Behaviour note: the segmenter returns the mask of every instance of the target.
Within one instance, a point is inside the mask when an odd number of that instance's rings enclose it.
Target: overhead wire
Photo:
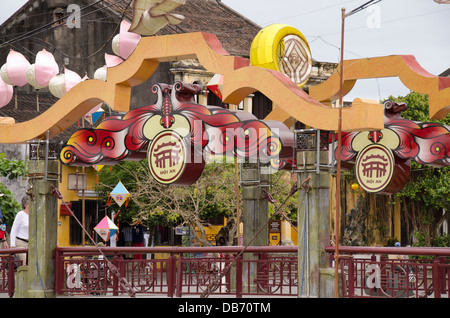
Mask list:
[[[264,25],[280,21],[281,20],[285,20],[295,18],[306,15],[312,13],[324,11],[331,8],[338,6],[341,6],[347,3],[353,2],[358,0],[350,0],[348,1],[320,8],[305,12],[290,16],[278,18],[276,20],[272,20],[264,23],[261,23]]]
[[[0,49],[14,43],[20,41],[27,39],[38,34],[64,26],[65,24],[56,24],[54,23],[62,22],[66,19],[72,15],[72,12],[60,18],[46,24],[33,30],[26,32],[19,36],[17,34],[11,35],[15,38],[0,44]],[[79,17],[81,18],[85,17],[99,11],[117,4],[121,2],[128,1],[126,8],[122,14],[121,19],[124,15],[128,9],[131,4],[132,0],[119,0],[108,5],[92,11]],[[80,8],[79,12],[87,9],[103,1],[104,0],[100,0],[96,2],[84,7]]]
[[[54,24],[58,22],[62,22],[65,19],[72,15],[72,13],[70,13],[60,18],[48,23],[41,26],[33,30],[25,32],[25,33],[19,36],[15,35],[14,33],[15,38],[14,39],[4,43],[0,44],[0,48],[1,48],[11,43],[21,40],[25,38],[29,35],[38,32],[38,33],[54,28]],[[101,2],[102,2],[102,0],[98,0],[97,2],[91,4],[80,9],[80,12],[92,6]]]
[[[348,17],[367,8],[383,0],[371,0],[354,9],[345,15],[347,17]]]

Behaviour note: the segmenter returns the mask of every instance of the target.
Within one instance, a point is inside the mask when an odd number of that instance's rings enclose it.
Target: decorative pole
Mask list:
[[[338,286],[339,278],[338,280],[339,260],[339,230],[340,198],[340,181],[341,159],[341,146],[342,124],[343,90],[343,79],[344,65],[343,67],[344,59],[344,36],[345,18],[358,12],[372,5],[381,1],[382,0],[371,0],[357,8],[353,10],[347,14],[345,13],[346,9],[342,8],[341,40],[340,59],[340,84],[339,93],[340,97],[339,99],[338,132],[337,160],[336,201],[335,224],[335,298],[338,298]]]
[[[342,118],[343,96],[342,88],[343,86],[343,61],[344,36],[345,12],[345,8],[342,8],[341,44],[340,61],[340,93],[339,104],[338,127],[338,135],[337,158],[337,169],[336,192],[336,199],[335,222],[335,298],[338,298],[338,286],[339,278],[338,274],[339,268],[339,226],[340,202],[340,181],[341,159],[341,147],[342,125]]]

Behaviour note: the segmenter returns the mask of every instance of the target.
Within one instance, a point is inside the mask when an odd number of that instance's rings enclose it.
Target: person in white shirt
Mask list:
[[[28,209],[29,205],[29,200],[27,195],[22,198],[22,206],[23,210],[18,212],[14,220],[11,231],[10,236],[10,247],[12,248],[16,247],[17,248],[28,248],[29,224],[29,213]],[[21,253],[16,256],[22,261],[23,266],[26,264],[26,253]]]

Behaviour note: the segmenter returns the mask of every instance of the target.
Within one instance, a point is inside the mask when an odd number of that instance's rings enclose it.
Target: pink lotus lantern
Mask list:
[[[125,59],[129,57],[135,49],[141,38],[140,35],[132,32],[128,32],[131,24],[124,20],[122,20],[120,28],[120,33],[113,38],[112,44],[112,48],[115,54]]]
[[[20,53],[11,49],[7,57],[7,62],[1,67],[0,71],[1,77],[5,83],[13,86],[17,86],[21,87],[27,84],[26,73],[30,65],[27,59]]]
[[[97,69],[94,74],[94,79],[105,81],[107,80],[107,68],[116,66],[123,62],[123,59],[117,56],[105,53],[105,57],[106,65]]]
[[[105,53],[105,59],[107,68],[116,66],[123,62],[123,58],[122,60],[120,57],[108,54]]]
[[[51,93],[56,97],[60,98],[73,87],[80,82],[84,80],[76,73],[64,67],[64,74],[60,74],[52,78],[49,82],[48,86]]]
[[[37,53],[36,57],[35,64],[30,65],[27,71],[26,76],[27,82],[31,85],[36,89],[40,89],[44,87],[48,86],[50,80],[58,74],[59,70],[58,64],[57,64],[53,55],[49,52],[44,49]]]
[[[5,106],[11,101],[13,94],[13,87],[10,85],[6,83],[1,79],[0,80],[0,108],[1,108]]]

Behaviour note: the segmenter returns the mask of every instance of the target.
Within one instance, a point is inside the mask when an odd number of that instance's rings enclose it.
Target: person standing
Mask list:
[[[29,200],[27,195],[22,198],[22,206],[23,210],[18,212],[15,218],[11,229],[10,238],[10,247],[12,248],[16,247],[17,248],[28,248],[29,224]],[[21,253],[16,256],[21,260],[23,265],[27,264],[26,263],[26,253]]]

